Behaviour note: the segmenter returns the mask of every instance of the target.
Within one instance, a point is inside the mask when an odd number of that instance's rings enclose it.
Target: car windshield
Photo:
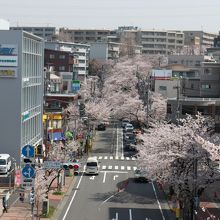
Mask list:
[[[87,162],[87,166],[97,166],[97,163],[95,162]]]
[[[0,159],[0,165],[6,165],[6,160],[2,159]]]

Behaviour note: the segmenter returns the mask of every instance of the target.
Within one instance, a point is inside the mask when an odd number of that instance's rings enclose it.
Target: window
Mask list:
[[[191,114],[191,115],[194,114],[194,107],[192,106],[184,106],[183,104],[182,109],[182,115]]]
[[[65,66],[59,66],[59,71],[65,71]]]
[[[55,55],[54,54],[50,54],[49,57],[50,59],[54,59],[55,57]]]
[[[167,113],[171,114],[172,112],[171,104],[167,104]]]
[[[59,59],[65,59],[65,55],[59,55]]]
[[[159,90],[162,91],[166,91],[167,89],[167,87],[165,86],[159,86]]]
[[[211,87],[211,85],[209,84],[202,84],[202,89],[210,89]]]

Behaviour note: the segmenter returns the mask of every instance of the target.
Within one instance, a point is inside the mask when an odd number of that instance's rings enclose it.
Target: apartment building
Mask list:
[[[110,34],[110,30],[100,29],[74,29],[60,28],[59,31],[59,35],[58,39],[62,41],[65,41],[79,43],[86,44],[96,42],[101,42],[106,41],[106,37]]]
[[[85,78],[88,73],[89,57],[90,50],[90,46],[87,44],[83,44],[68,42],[54,41],[50,41],[52,42],[45,42],[45,48],[48,49],[62,51],[64,51],[72,53],[77,61],[74,65],[73,63],[73,71],[76,76],[82,80]]]
[[[44,38],[46,40],[51,40],[52,38],[56,33],[56,28],[54,27],[21,27],[17,26],[19,27],[10,27],[10,30],[21,30],[32,33],[33,34],[40,37]]]
[[[2,153],[8,153],[15,158],[19,165],[20,159],[20,153],[22,148],[27,145],[31,145],[35,147],[43,142],[43,130],[42,126],[43,108],[43,70],[44,48],[44,42],[42,38],[24,31],[6,30],[0,30],[0,98],[1,102],[0,127],[0,137],[1,141],[0,146]]]
[[[181,49],[183,47],[184,43],[184,36],[183,32],[179,31],[169,31],[149,30],[141,30],[140,41],[140,45],[142,45],[142,53],[149,54],[162,54],[166,55],[170,53],[172,53],[172,51],[177,51]]]
[[[184,36],[185,45],[191,45],[189,46],[198,45],[206,47],[213,47],[214,43],[214,38],[218,37],[217,36],[217,34],[213,33],[205,32],[201,30],[202,31],[191,30],[193,31],[185,30],[187,31],[183,31],[184,35]]]

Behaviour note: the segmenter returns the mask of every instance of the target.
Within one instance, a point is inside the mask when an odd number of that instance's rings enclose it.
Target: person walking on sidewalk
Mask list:
[[[8,210],[8,205],[6,199],[6,197],[3,197],[2,200],[3,209],[3,213],[7,213],[8,212],[7,208]]]

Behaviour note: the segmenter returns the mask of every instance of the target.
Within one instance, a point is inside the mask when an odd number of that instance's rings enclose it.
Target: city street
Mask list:
[[[160,199],[157,194],[155,184],[151,183],[138,183],[134,182],[134,170],[138,167],[136,158],[128,157],[124,157],[122,135],[122,129],[115,127],[113,128],[109,128],[105,131],[97,131],[96,139],[93,148],[92,156],[96,156],[100,163],[100,172],[97,176],[81,174],[83,175],[78,176],[75,186],[68,201],[59,218],[63,220],[71,220],[75,219],[80,220],[122,220],[126,219],[133,220],[163,220],[167,219],[167,210],[161,210],[164,204],[159,201]]]

